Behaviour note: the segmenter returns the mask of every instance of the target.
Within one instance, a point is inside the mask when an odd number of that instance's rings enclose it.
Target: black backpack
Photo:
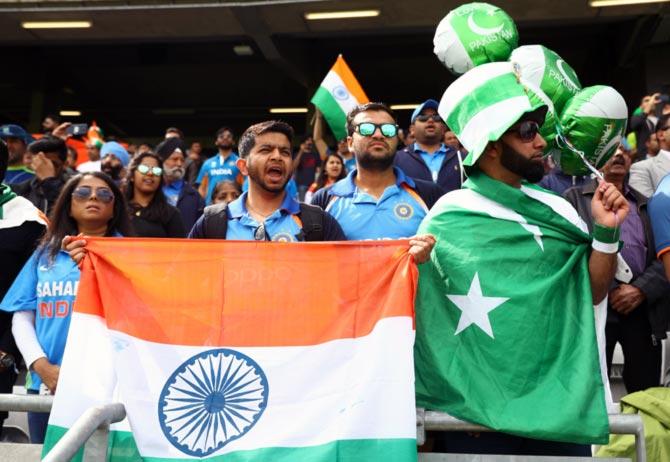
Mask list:
[[[299,203],[300,211],[298,215],[302,223],[302,229],[296,237],[298,241],[323,241],[324,235],[324,216],[325,212],[319,207],[303,203]],[[226,239],[228,221],[227,208],[227,204],[222,203],[211,205],[205,208],[203,218],[204,238],[209,239]]]

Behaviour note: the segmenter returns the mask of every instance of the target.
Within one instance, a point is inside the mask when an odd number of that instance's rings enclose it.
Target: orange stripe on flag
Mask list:
[[[418,270],[407,252],[408,241],[394,241],[355,243],[264,243],[204,240],[88,238],[88,256],[83,267],[75,311],[105,317],[109,328],[149,341],[187,345],[224,346],[284,346],[317,344],[336,339],[361,337],[369,334],[378,320],[386,317],[412,316]]]
[[[356,98],[359,104],[367,103],[369,100],[356,78],[342,56],[343,55],[339,55],[332,69],[332,70],[338,74],[350,93]]]

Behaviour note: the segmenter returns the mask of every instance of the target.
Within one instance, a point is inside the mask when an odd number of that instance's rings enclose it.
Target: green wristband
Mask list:
[[[614,228],[603,226],[597,223],[594,223],[593,234],[592,236],[594,240],[604,243],[618,243],[620,239],[620,228]]]

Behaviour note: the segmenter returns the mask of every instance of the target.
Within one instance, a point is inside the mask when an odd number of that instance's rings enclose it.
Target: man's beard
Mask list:
[[[176,167],[172,168],[164,167],[164,173],[166,178],[171,181],[176,181],[180,180],[184,177],[185,173],[185,169],[182,167]]]
[[[544,163],[531,160],[522,155],[504,142],[501,141],[503,148],[501,158],[501,164],[510,171],[520,176],[531,183],[537,183],[544,177]]]
[[[373,171],[385,171],[392,167],[394,160],[395,155],[394,154],[382,157],[375,156],[367,151],[358,155],[357,153],[356,157],[358,165],[363,169]]]
[[[224,142],[217,144],[217,146],[220,149],[228,150],[232,149],[233,145],[233,143]]]
[[[259,171],[254,164],[250,162],[247,164],[248,168],[248,173],[249,181],[252,181],[258,185],[263,189],[268,192],[276,194],[284,190],[291,177],[290,175],[287,175],[285,181],[279,186],[271,186],[266,183],[263,179],[263,173]]]
[[[119,180],[120,178],[120,174],[122,170],[123,166],[121,165],[116,165],[105,164],[101,165],[101,167],[102,172],[103,172],[109,176],[114,180]]]
[[[8,162],[9,166],[22,163],[24,155],[24,153],[18,153],[11,150],[9,150]]]

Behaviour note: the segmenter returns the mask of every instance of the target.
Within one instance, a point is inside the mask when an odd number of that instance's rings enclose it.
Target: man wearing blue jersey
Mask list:
[[[239,169],[237,166],[238,155],[233,150],[235,142],[234,135],[231,129],[227,127],[222,127],[217,131],[215,143],[219,152],[213,157],[205,161],[195,182],[198,187],[199,194],[205,199],[207,205],[212,204],[212,192],[217,183],[221,181],[233,181],[242,184],[242,177]]]
[[[655,241],[655,248],[657,256],[663,263],[668,280],[670,280],[670,173],[662,179],[650,201],[648,207],[651,222]]]
[[[356,157],[357,168],[349,172],[348,176],[327,189],[320,190],[314,197],[312,203],[320,206],[336,218],[349,240],[384,239],[408,238],[415,235],[419,225],[430,208],[443,193],[442,189],[434,183],[410,178],[400,169],[393,166],[398,140],[398,127],[392,111],[383,103],[366,103],[353,109],[347,116],[347,125],[349,149]]]

